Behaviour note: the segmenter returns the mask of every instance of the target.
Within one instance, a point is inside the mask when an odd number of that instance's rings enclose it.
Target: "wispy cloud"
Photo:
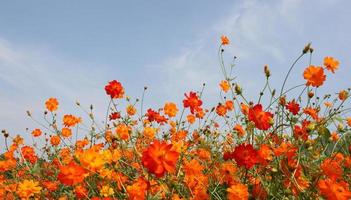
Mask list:
[[[346,12],[335,13],[331,16],[323,14],[340,7],[340,1],[312,1],[292,0],[272,1],[248,0],[244,1],[236,1],[228,11],[224,11],[229,14],[220,19],[208,29],[198,31],[202,33],[196,38],[194,44],[190,44],[176,55],[171,55],[162,62],[151,66],[160,68],[160,77],[164,77],[164,83],[163,87],[167,94],[175,99],[180,99],[177,95],[194,88],[199,89],[204,82],[208,84],[206,95],[212,100],[218,98],[218,83],[221,78],[218,62],[216,46],[219,42],[219,36],[223,34],[228,35],[233,43],[226,50],[228,63],[234,55],[238,57],[237,66],[235,73],[240,83],[244,85],[246,94],[251,98],[256,97],[264,81],[263,66],[269,63],[273,72],[273,85],[280,85],[292,61],[300,52],[305,45],[313,39],[315,43],[322,47],[331,47],[327,38],[334,37],[337,43],[343,44],[342,40],[330,32],[326,32],[324,21],[329,23],[330,21],[343,24],[347,30],[343,30],[350,33],[350,29],[347,25],[348,22],[342,19]],[[304,81],[298,72],[290,78],[295,85]],[[307,59],[301,62],[297,68],[301,71],[308,63]],[[343,58],[345,50],[337,53]],[[330,53],[330,48],[328,52],[321,52],[325,55]],[[319,55],[314,60],[321,60]]]
[[[60,105],[60,113],[77,113],[82,114],[75,106],[75,101],[78,100],[86,105],[94,104],[104,106],[107,100],[103,94],[102,86],[107,82],[104,78],[104,66],[91,66],[89,63],[69,61],[57,53],[55,53],[48,48],[30,47],[16,44],[4,39],[0,39],[0,86],[1,90],[0,107],[0,129],[6,129],[15,134],[23,134],[26,127],[31,128],[39,126],[26,117],[26,110],[31,110],[37,118],[41,118],[45,100],[50,97],[55,97],[59,99]],[[102,116],[106,108],[102,107],[96,106],[96,110],[98,117]]]

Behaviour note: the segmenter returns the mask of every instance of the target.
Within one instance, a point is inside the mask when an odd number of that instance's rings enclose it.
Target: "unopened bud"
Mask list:
[[[314,96],[314,93],[311,91],[308,92],[308,97],[311,98]]]
[[[80,106],[80,102],[76,101],[76,105],[79,106]]]
[[[264,67],[264,71],[266,78],[270,77],[271,74],[269,69],[268,65],[265,65]]]
[[[31,116],[31,112],[30,111],[26,111],[27,114],[30,118]]]
[[[286,97],[285,96],[281,96],[279,100],[280,105],[285,106],[286,104]]]
[[[337,127],[337,130],[340,132],[344,132],[344,128],[343,124],[339,123]]]
[[[311,47],[311,43],[309,43],[304,47],[303,52],[303,54],[306,54],[309,50],[310,52]]]
[[[235,91],[237,95],[241,95],[242,93],[242,89],[237,83],[235,86]]]

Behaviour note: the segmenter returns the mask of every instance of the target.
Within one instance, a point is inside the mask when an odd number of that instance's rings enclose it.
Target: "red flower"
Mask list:
[[[249,109],[249,112],[248,117],[250,121],[254,122],[254,123],[256,127],[257,128],[261,130],[267,130],[271,127],[272,123],[273,114],[269,112],[265,112],[262,110],[262,106],[261,104],[257,104],[252,108]]]
[[[294,130],[293,131],[294,137],[298,139],[299,138],[300,138],[306,141],[308,139],[308,135],[307,126],[311,123],[308,121],[304,120],[302,123],[302,127],[301,127],[297,125],[294,126]]]
[[[109,115],[109,119],[110,121],[115,120],[120,118],[121,116],[119,112],[114,112]]]
[[[73,162],[71,162],[66,166],[60,166],[60,172],[58,175],[58,180],[63,184],[70,186],[74,185],[78,183],[82,183],[84,181],[86,174],[87,174],[85,169],[82,167]]]
[[[240,144],[240,145],[236,147],[234,151],[232,156],[235,160],[238,166],[243,166],[248,169],[252,168],[254,165],[258,163],[258,157],[257,150],[255,150],[251,144]]]
[[[172,146],[172,144],[168,144],[164,142],[160,142],[156,140],[143,152],[142,157],[142,162],[143,166],[147,168],[149,172],[154,174],[158,177],[162,177],[165,173],[165,172],[169,172],[171,173],[175,171],[175,167],[179,156],[179,153],[173,150],[171,150]]]
[[[299,103],[298,105],[295,101],[296,100],[294,100],[290,101],[287,105],[286,103],[286,108],[294,115],[298,114],[298,113],[300,109]]]
[[[124,89],[120,82],[119,82],[115,80],[111,81],[110,81],[108,85],[105,86],[105,90],[107,94],[111,96],[111,98],[123,98],[124,93]]]
[[[183,100],[183,104],[185,108],[190,107],[190,110],[193,115],[195,110],[196,111],[197,111],[201,109],[202,102],[198,97],[195,92],[190,92],[189,95],[185,94],[186,99]]]
[[[160,113],[155,111],[151,109],[148,109],[146,115],[148,119],[150,122],[155,121],[158,123],[162,123],[160,124],[167,122],[167,118],[164,116],[160,115]]]

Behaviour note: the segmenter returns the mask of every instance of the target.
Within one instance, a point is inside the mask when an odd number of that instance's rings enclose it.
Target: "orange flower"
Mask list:
[[[339,67],[339,61],[335,59],[332,57],[325,57],[324,60],[324,66],[325,66],[327,70],[331,71],[333,74]]]
[[[272,161],[273,159],[273,152],[271,148],[267,145],[266,144],[262,144],[260,148],[257,152],[260,159],[261,160],[260,163],[265,164],[268,162],[266,161]]]
[[[73,134],[72,133],[71,129],[67,128],[62,128],[61,133],[63,137],[69,137]]]
[[[158,177],[162,177],[165,173],[166,172],[170,172],[170,173],[174,172],[176,163],[178,159],[179,155],[179,153],[170,149],[172,149],[172,144],[168,144],[164,142],[160,142],[156,139],[147,149],[143,151],[142,158],[142,162],[143,166],[147,168],[149,172],[154,174]]]
[[[234,162],[225,162],[221,164],[220,169],[220,175],[223,176],[219,178],[221,178],[221,182],[223,182],[227,184],[231,184],[235,183],[235,174],[237,170],[233,163]]]
[[[348,92],[345,90],[341,90],[338,95],[338,96],[341,101],[345,101],[346,100],[348,96]]]
[[[238,134],[241,138],[242,137],[245,135],[245,131],[241,125],[240,124],[236,124],[234,127],[234,129]]]
[[[229,100],[228,99],[225,103],[226,109],[232,111],[234,109],[234,105],[233,101]]]
[[[86,189],[87,188],[81,185],[76,185],[78,186],[74,187],[74,191],[77,198],[79,198],[83,199],[88,197],[88,190]]]
[[[54,146],[58,146],[60,144],[61,140],[59,136],[53,135],[55,136],[51,136],[50,141],[50,143]]]
[[[136,108],[132,105],[128,105],[126,109],[127,114],[130,116],[131,116],[135,115],[136,111]]]
[[[24,159],[32,163],[33,165],[38,159],[38,157],[37,157],[33,148],[29,146],[25,146],[21,148],[21,152],[23,156]]]
[[[186,99],[183,100],[183,104],[185,108],[189,107],[192,114],[194,114],[194,111],[197,111],[201,109],[202,102],[196,94],[195,92],[190,92],[189,95],[185,94]]]
[[[228,200],[247,200],[249,198],[248,187],[243,184],[240,183],[236,183],[232,185],[227,189],[227,196]]]
[[[176,105],[176,104],[169,102],[171,103],[166,103],[164,106],[164,113],[170,117],[175,117],[178,111],[178,109]]]
[[[64,115],[63,120],[64,127],[65,126],[70,127],[74,126],[79,123],[81,122],[81,118],[76,117],[73,115]]]
[[[54,192],[58,187],[59,182],[55,181],[57,182],[47,181],[42,181],[41,183],[45,188],[51,192]]]
[[[249,109],[249,112],[248,117],[250,121],[254,122],[254,123],[256,127],[257,128],[261,130],[267,130],[271,127],[273,118],[273,114],[269,112],[264,112],[261,104],[258,104],[254,106],[255,107]]]
[[[145,127],[143,133],[145,137],[146,135],[146,137],[151,139],[154,138],[156,131],[156,129],[152,127]]]
[[[30,197],[32,197],[36,194],[40,193],[41,189],[43,189],[39,186],[39,182],[31,180],[25,180],[18,184],[18,187],[16,192],[21,199],[30,199]]]
[[[58,175],[58,179],[61,183],[66,185],[68,186],[72,186],[76,184],[81,183],[83,182],[87,174],[86,170],[82,167],[78,165],[74,162],[70,162],[68,165],[64,166],[60,166],[60,171]]]
[[[196,119],[194,115],[190,114],[187,116],[187,121],[191,124],[193,124],[194,123]],[[351,119],[351,118],[350,117],[350,119]]]
[[[227,45],[231,42],[230,41],[227,36],[222,35],[221,38],[221,44],[223,45]]]
[[[242,103],[240,103],[241,108],[241,112],[245,115],[247,115],[249,112],[249,108],[246,104]]]
[[[129,200],[145,200],[146,198],[146,193],[149,186],[148,182],[142,178],[138,178],[134,183],[126,188],[127,189],[128,197]]]
[[[227,112],[226,106],[225,106],[221,104],[219,104],[216,108],[216,113],[220,116],[225,116]]]
[[[117,98],[123,98],[124,94],[124,89],[120,82],[119,82],[115,80],[108,82],[108,85],[105,86],[105,90],[108,95],[110,95],[110,96],[112,99]]]
[[[337,182],[334,180],[330,179],[327,179],[323,180],[319,180],[318,183],[318,188],[321,194],[328,200],[347,200],[351,199],[351,193],[349,190],[349,185],[345,182],[343,181]]]
[[[342,166],[342,162],[341,158],[339,161],[338,159],[326,158],[322,163],[320,167],[323,173],[324,174],[330,178],[334,180],[339,178],[342,176],[343,172]]]
[[[125,124],[119,124],[116,128],[116,132],[121,139],[124,140],[128,140],[129,138],[129,132],[131,128]]]
[[[310,116],[315,120],[318,120],[319,116],[318,118],[318,111],[315,109],[311,107],[306,107],[308,108],[304,108],[303,111],[304,113]]]
[[[348,126],[350,126],[351,128],[351,117],[349,117],[346,119]]]
[[[312,66],[307,67],[304,72],[303,75],[305,80],[307,80],[307,81],[306,85],[308,86],[312,85],[313,87],[317,87],[321,86],[326,79],[326,75],[324,75],[324,70],[322,67],[316,66],[310,65]]]
[[[45,103],[47,110],[50,110],[48,111],[53,112],[57,110],[59,104],[56,98],[49,98]]]
[[[41,135],[42,133],[43,132],[39,129],[34,129],[31,134],[35,137],[37,137]]]
[[[222,80],[219,85],[222,90],[226,93],[229,91],[230,87],[230,85],[228,81],[226,80]]]

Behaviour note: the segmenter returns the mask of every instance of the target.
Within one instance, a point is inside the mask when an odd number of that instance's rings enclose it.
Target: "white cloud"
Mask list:
[[[87,63],[68,61],[64,58],[53,52],[48,48],[22,46],[0,38],[0,89],[2,94],[0,94],[0,129],[6,129],[14,135],[20,134],[26,137],[25,128],[33,128],[39,125],[26,117],[26,110],[32,111],[35,117],[42,121],[42,114],[44,110],[44,103],[47,98],[52,97],[58,98],[60,103],[60,114],[67,113],[77,113],[79,116],[84,114],[75,105],[75,101],[78,100],[87,107],[91,104],[95,105],[97,116],[101,120],[106,108],[105,106],[107,99],[102,88],[106,81],[104,78],[104,67],[100,66],[93,66]],[[4,143],[1,139],[0,146]]]

